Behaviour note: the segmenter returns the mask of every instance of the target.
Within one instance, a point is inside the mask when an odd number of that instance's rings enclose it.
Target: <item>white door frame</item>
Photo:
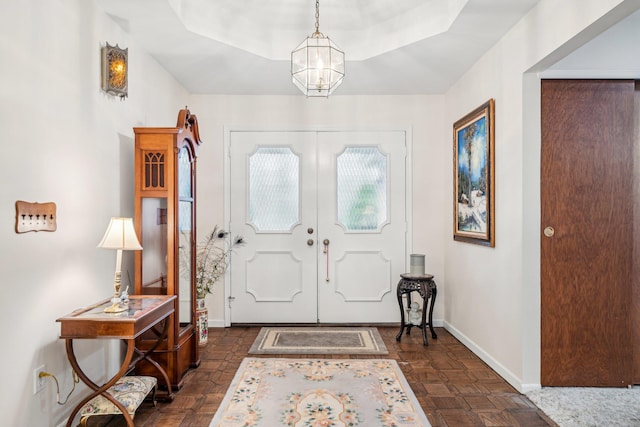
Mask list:
[[[404,132],[406,145],[405,176],[405,189],[406,243],[405,254],[412,254],[412,176],[412,126],[357,127],[331,126],[297,126],[293,127],[281,126],[232,126],[224,125],[224,180],[223,184],[224,192],[224,216],[223,220],[225,229],[229,230],[231,219],[230,169],[231,167],[230,150],[231,136],[232,132],[252,131],[257,132],[261,131],[270,132],[294,132],[298,131],[313,132],[329,131],[334,132],[356,132],[360,131],[377,132],[393,131]],[[224,283],[224,327],[231,327],[231,313],[228,298],[231,293],[230,271],[226,271]],[[409,256],[405,262],[405,271],[409,271]]]

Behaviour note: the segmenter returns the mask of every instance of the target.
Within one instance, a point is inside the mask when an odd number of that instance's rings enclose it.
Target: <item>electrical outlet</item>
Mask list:
[[[45,366],[41,365],[34,370],[33,385],[33,394],[37,394],[38,393],[44,389],[46,384],[46,377],[41,377],[40,374],[45,372]]]

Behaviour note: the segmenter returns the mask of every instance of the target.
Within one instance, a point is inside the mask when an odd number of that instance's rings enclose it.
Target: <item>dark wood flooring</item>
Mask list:
[[[390,354],[381,356],[315,355],[287,355],[281,357],[324,358],[391,358],[397,361],[433,427],[489,426],[520,427],[557,426],[523,395],[518,392],[443,328],[436,328],[438,339],[429,339],[429,346],[423,346],[420,330],[414,329],[412,336],[403,335],[401,342],[394,340],[399,327],[377,326]],[[201,366],[187,373],[183,388],[175,394],[175,401],[168,403],[159,402],[155,408],[147,401],[136,412],[135,425],[142,427],[208,427],[236,371],[257,335],[261,327],[236,326],[229,328],[211,328],[209,334],[209,341],[206,347],[201,347]],[[113,427],[124,425],[122,415],[107,422],[101,421],[99,425]]]

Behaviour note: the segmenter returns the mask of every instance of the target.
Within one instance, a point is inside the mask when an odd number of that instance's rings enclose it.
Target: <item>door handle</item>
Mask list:
[[[546,226],[543,232],[546,237],[553,237],[555,233],[555,231],[553,227],[549,226]]]
[[[329,266],[329,246],[330,242],[329,239],[324,239],[323,242],[324,247],[323,252],[326,256],[326,276],[325,281],[328,282],[330,281]]]
[[[313,246],[314,242],[314,240],[312,239],[308,239],[307,241],[307,245],[309,246]]]

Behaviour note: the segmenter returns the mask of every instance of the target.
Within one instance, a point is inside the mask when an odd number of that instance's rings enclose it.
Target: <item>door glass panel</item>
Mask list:
[[[300,158],[287,147],[261,147],[249,157],[249,182],[248,207],[248,219],[258,232],[267,232],[288,231],[300,221],[299,192],[300,185],[299,181],[300,173],[299,168]]]
[[[167,246],[167,200],[164,198],[142,198],[142,245],[144,249],[142,252],[142,293],[146,295],[167,295],[167,264],[166,260]]]
[[[192,164],[188,149],[185,145],[180,150],[178,154],[178,166],[177,171],[179,199],[177,210],[178,240],[178,259],[176,263],[178,283],[178,301],[179,305],[178,316],[181,327],[187,326],[191,324],[193,319],[192,280],[193,276],[192,273],[193,257],[192,248],[194,232],[192,224],[193,213],[192,182]]]
[[[178,181],[179,197],[191,197],[192,188],[191,175],[191,162],[187,147],[183,147],[178,154]]]
[[[181,325],[191,324],[192,315],[192,304],[191,300],[192,292],[191,280],[192,278],[192,205],[191,201],[179,201],[179,267],[180,271],[179,278],[179,298],[180,302],[179,319]]]
[[[336,180],[337,186],[337,221],[348,231],[371,231],[378,230],[387,220],[387,156],[380,152],[377,147],[358,146],[346,148],[337,158]]]

